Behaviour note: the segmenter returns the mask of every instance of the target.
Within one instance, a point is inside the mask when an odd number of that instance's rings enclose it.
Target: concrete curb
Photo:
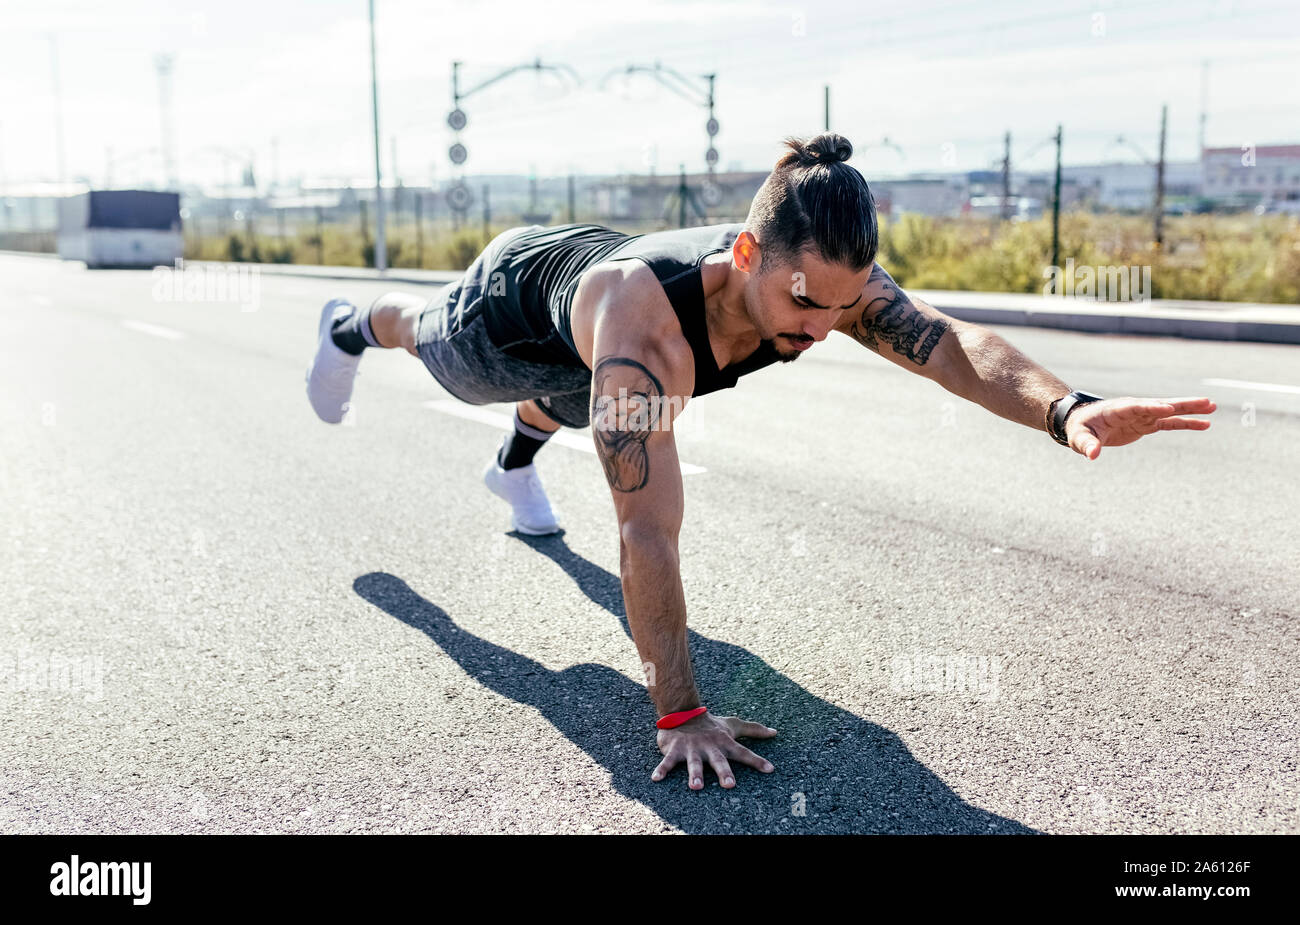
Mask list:
[[[1085,332],[1151,336],[1169,336],[1208,340],[1300,344],[1300,306],[1250,303],[1198,302],[1183,300],[1158,300],[1122,303],[1016,293],[997,293],[908,290],[912,294],[953,317],[975,323],[1038,327]]]
[[[27,251],[17,251],[0,249],[0,256],[19,257],[29,257],[45,259],[60,259],[58,253],[49,252]]]

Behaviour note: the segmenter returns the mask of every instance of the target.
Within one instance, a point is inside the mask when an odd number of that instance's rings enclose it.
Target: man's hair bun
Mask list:
[[[789,166],[810,167],[821,164],[831,164],[848,160],[852,154],[852,146],[848,139],[838,133],[824,132],[806,141],[793,137],[785,139],[785,144],[789,151],[777,166]]]

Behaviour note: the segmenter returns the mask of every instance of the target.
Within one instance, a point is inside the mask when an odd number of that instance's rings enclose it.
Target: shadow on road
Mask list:
[[[606,666],[588,663],[553,672],[534,660],[466,632],[442,609],[418,595],[400,578],[376,571],[354,581],[356,594],[403,622],[425,633],[478,682],[503,696],[532,707],[607,770],[617,791],[644,804],[667,822],[687,833],[1037,833],[1021,823],[967,804],[913,756],[897,736],[815,696],[743,648],[689,632],[697,681],[711,712],[757,720],[780,731],[776,739],[742,741],[777,767],[770,775],[733,763],[737,784],[731,791],[720,788],[710,768],[705,770],[706,787],[698,792],[687,789],[683,764],[658,784],[648,775],[661,758],[653,738],[654,709],[642,686]],[[619,578],[572,551],[560,535],[537,537],[510,534],[552,560],[570,576],[587,597],[617,617],[630,639]],[[802,793],[806,816],[792,813]]]

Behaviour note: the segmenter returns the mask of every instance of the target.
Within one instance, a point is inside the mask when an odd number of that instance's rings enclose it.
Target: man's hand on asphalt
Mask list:
[[[1208,420],[1179,416],[1186,414],[1210,414],[1218,407],[1211,399],[1202,397],[1159,399],[1124,397],[1092,402],[1078,406],[1067,415],[1066,434],[1070,447],[1090,460],[1097,459],[1103,446],[1122,446],[1133,442],[1143,436],[1166,430],[1207,430],[1211,424]]]
[[[672,769],[684,760],[687,766],[689,788],[698,790],[704,787],[703,762],[708,761],[723,788],[735,787],[735,779],[728,762],[729,758],[765,773],[773,772],[775,766],[736,741],[739,737],[771,738],[778,732],[759,723],[742,720],[734,716],[716,716],[706,712],[675,728],[657,731],[657,743],[664,757],[652,773],[652,780],[662,781]]]

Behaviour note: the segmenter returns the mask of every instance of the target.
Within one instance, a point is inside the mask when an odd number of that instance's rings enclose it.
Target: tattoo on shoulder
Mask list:
[[[890,343],[895,351],[918,365],[925,365],[935,346],[950,327],[943,319],[931,319],[922,314],[886,273],[877,266],[870,280],[883,286],[884,293],[873,298],[865,307],[860,317],[852,323],[849,333],[860,343],[878,352],[882,343]]]
[[[634,492],[648,484],[650,474],[649,457],[646,442],[656,428],[664,397],[663,388],[658,378],[642,364],[627,357],[611,356],[601,360],[593,370],[591,416],[593,436],[608,482],[616,492]]]

